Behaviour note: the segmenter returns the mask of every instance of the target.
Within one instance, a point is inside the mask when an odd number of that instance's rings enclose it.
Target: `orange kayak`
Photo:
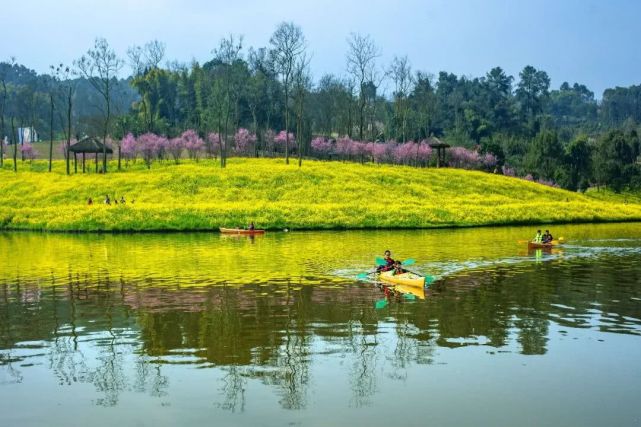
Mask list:
[[[225,234],[249,235],[265,234],[265,230],[254,229],[254,230],[243,229],[233,228],[226,228],[220,227],[219,229],[220,233]]]
[[[528,242],[528,249],[551,249],[557,246],[558,246],[558,244],[550,243],[542,243]]]

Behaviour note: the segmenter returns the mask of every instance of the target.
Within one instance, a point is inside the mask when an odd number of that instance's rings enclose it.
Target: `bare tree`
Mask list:
[[[221,168],[226,166],[229,131],[229,125],[234,113],[234,117],[238,117],[239,103],[244,86],[245,80],[239,67],[239,62],[243,60],[242,51],[242,46],[243,40],[242,36],[236,37],[231,35],[227,38],[221,39],[218,47],[213,52],[221,70],[220,76],[216,81],[217,84],[215,88],[218,99],[219,114],[217,115],[218,119],[218,131],[220,139],[220,150]]]
[[[298,155],[299,167],[302,167],[302,157],[304,149],[304,134],[303,130],[304,120],[304,108],[306,97],[312,87],[312,78],[309,66],[310,62],[310,58],[307,54],[303,53],[296,62],[293,77],[293,94],[296,118],[296,139],[298,146]]]
[[[394,83],[394,100],[396,108],[395,112],[397,125],[401,127],[401,137],[403,142],[407,140],[406,136],[407,118],[409,107],[408,102],[408,98],[414,84],[414,76],[407,56],[402,57],[395,57],[389,69],[389,73]]]
[[[145,67],[145,63],[144,52],[143,47],[135,45],[128,48],[127,55],[129,60],[129,64],[132,70],[134,76],[139,76],[144,74]]]
[[[55,70],[57,69],[52,65],[50,66],[51,72],[51,78],[48,82],[48,92],[50,104],[50,137],[49,152],[48,171],[51,172],[52,170],[53,144],[54,136],[54,120],[55,98],[56,93],[57,89],[57,80]]]
[[[363,132],[364,128],[365,108],[368,101],[366,94],[367,86],[371,84],[377,86],[376,82],[379,77],[376,66],[376,60],[380,55],[380,51],[373,40],[368,34],[364,36],[353,32],[348,39],[347,68],[348,73],[352,76],[359,93],[358,99],[359,99],[358,109],[359,113],[359,138],[362,140],[364,136]]]
[[[297,61],[303,54],[306,48],[306,40],[300,27],[291,22],[282,22],[276,29],[270,39],[270,43],[272,47],[270,51],[276,71],[280,76],[284,88],[285,100],[285,123],[286,143],[285,148],[286,164],[289,164],[289,100],[291,89],[293,75]]]
[[[75,63],[82,76],[84,76],[102,97],[104,101],[103,154],[103,172],[107,173],[106,148],[106,140],[110,130],[112,95],[112,88],[113,82],[123,65],[123,61],[117,56],[115,52],[104,38],[96,38],[93,50],[89,49],[86,54],[79,59]]]
[[[2,96],[0,104],[0,160],[0,167],[2,167],[4,163],[4,139],[6,135],[6,127],[5,118],[7,111],[7,103],[8,95],[7,86],[8,72],[16,65],[16,57],[11,56],[8,62],[3,65],[0,69],[0,83],[2,87]],[[15,130],[13,126],[13,121],[15,113],[12,108],[10,115],[11,127],[11,133],[8,139],[9,145],[14,139],[14,134]],[[16,170],[16,166],[14,161],[14,170]]]
[[[68,176],[70,173],[70,164],[69,149],[71,144],[72,126],[72,105],[76,87],[76,82],[75,78],[76,74],[70,67],[60,64],[55,68],[54,75],[58,84],[59,96],[65,107],[66,116],[63,116],[62,111],[64,110],[59,109],[59,114],[60,122],[62,126],[65,138],[65,148],[66,172]]]
[[[127,55],[129,59],[129,64],[135,76],[144,74],[147,69],[152,69],[159,68],[160,64],[164,58],[166,50],[166,47],[164,43],[157,40],[153,40],[142,46],[134,45],[127,50]]]
[[[12,58],[10,63],[6,64],[0,68],[0,83],[2,87],[2,91],[0,101],[0,167],[2,167],[4,163],[4,139],[6,135],[5,123],[6,105],[8,95],[6,82],[7,78],[8,67],[12,66],[15,60]]]

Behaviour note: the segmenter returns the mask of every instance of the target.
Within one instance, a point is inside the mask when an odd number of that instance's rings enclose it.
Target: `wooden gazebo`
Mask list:
[[[74,156],[74,170],[77,174],[77,154],[82,153],[82,172],[85,173],[85,157],[87,153],[92,154],[96,154],[95,159],[95,171],[98,172],[98,155],[102,153],[106,163],[106,154],[113,154],[113,150],[109,147],[104,145],[97,137],[85,137],[76,143],[70,146],[69,150]]]
[[[428,140],[428,144],[431,148],[436,150],[437,156],[437,168],[441,166],[441,164],[445,165],[445,150],[450,147],[450,145],[441,141],[435,137],[429,137]]]

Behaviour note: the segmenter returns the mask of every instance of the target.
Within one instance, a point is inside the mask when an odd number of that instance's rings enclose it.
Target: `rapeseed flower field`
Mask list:
[[[636,198],[625,204],[622,198],[610,195],[606,197],[594,192],[584,195],[505,176],[455,169],[424,169],[401,166],[315,161],[305,161],[302,168],[295,165],[285,165],[282,159],[260,159],[232,158],[224,170],[213,159],[194,162],[154,164],[150,170],[140,162],[116,171],[115,161],[110,164],[110,173],[105,175],[92,173],[65,175],[63,161],[55,161],[53,173],[44,172],[37,162],[15,173],[6,168],[0,171],[0,229],[77,231],[211,230],[223,226],[245,225],[253,220],[259,228],[274,229],[419,228],[567,222],[641,221],[641,206]],[[127,204],[106,205],[102,202],[107,194],[113,200],[125,197]],[[87,205],[88,198],[93,198],[94,205]]]

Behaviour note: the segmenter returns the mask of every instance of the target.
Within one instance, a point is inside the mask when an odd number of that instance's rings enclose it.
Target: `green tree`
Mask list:
[[[567,145],[565,152],[565,156],[568,169],[568,182],[561,184],[566,188],[570,189],[574,191],[587,189],[591,176],[591,166],[592,148],[589,143],[587,135],[579,135]]]
[[[529,171],[533,172],[538,178],[551,179],[556,180],[558,169],[563,165],[564,151],[563,146],[559,141],[557,133],[549,130],[544,130],[536,136],[530,145],[526,157],[526,165]]]
[[[540,70],[528,65],[519,74],[520,80],[517,85],[516,94],[516,99],[520,105],[522,117],[529,122],[532,131],[536,129],[536,118],[543,110],[543,105],[547,97],[550,83],[549,77],[545,71]]]

